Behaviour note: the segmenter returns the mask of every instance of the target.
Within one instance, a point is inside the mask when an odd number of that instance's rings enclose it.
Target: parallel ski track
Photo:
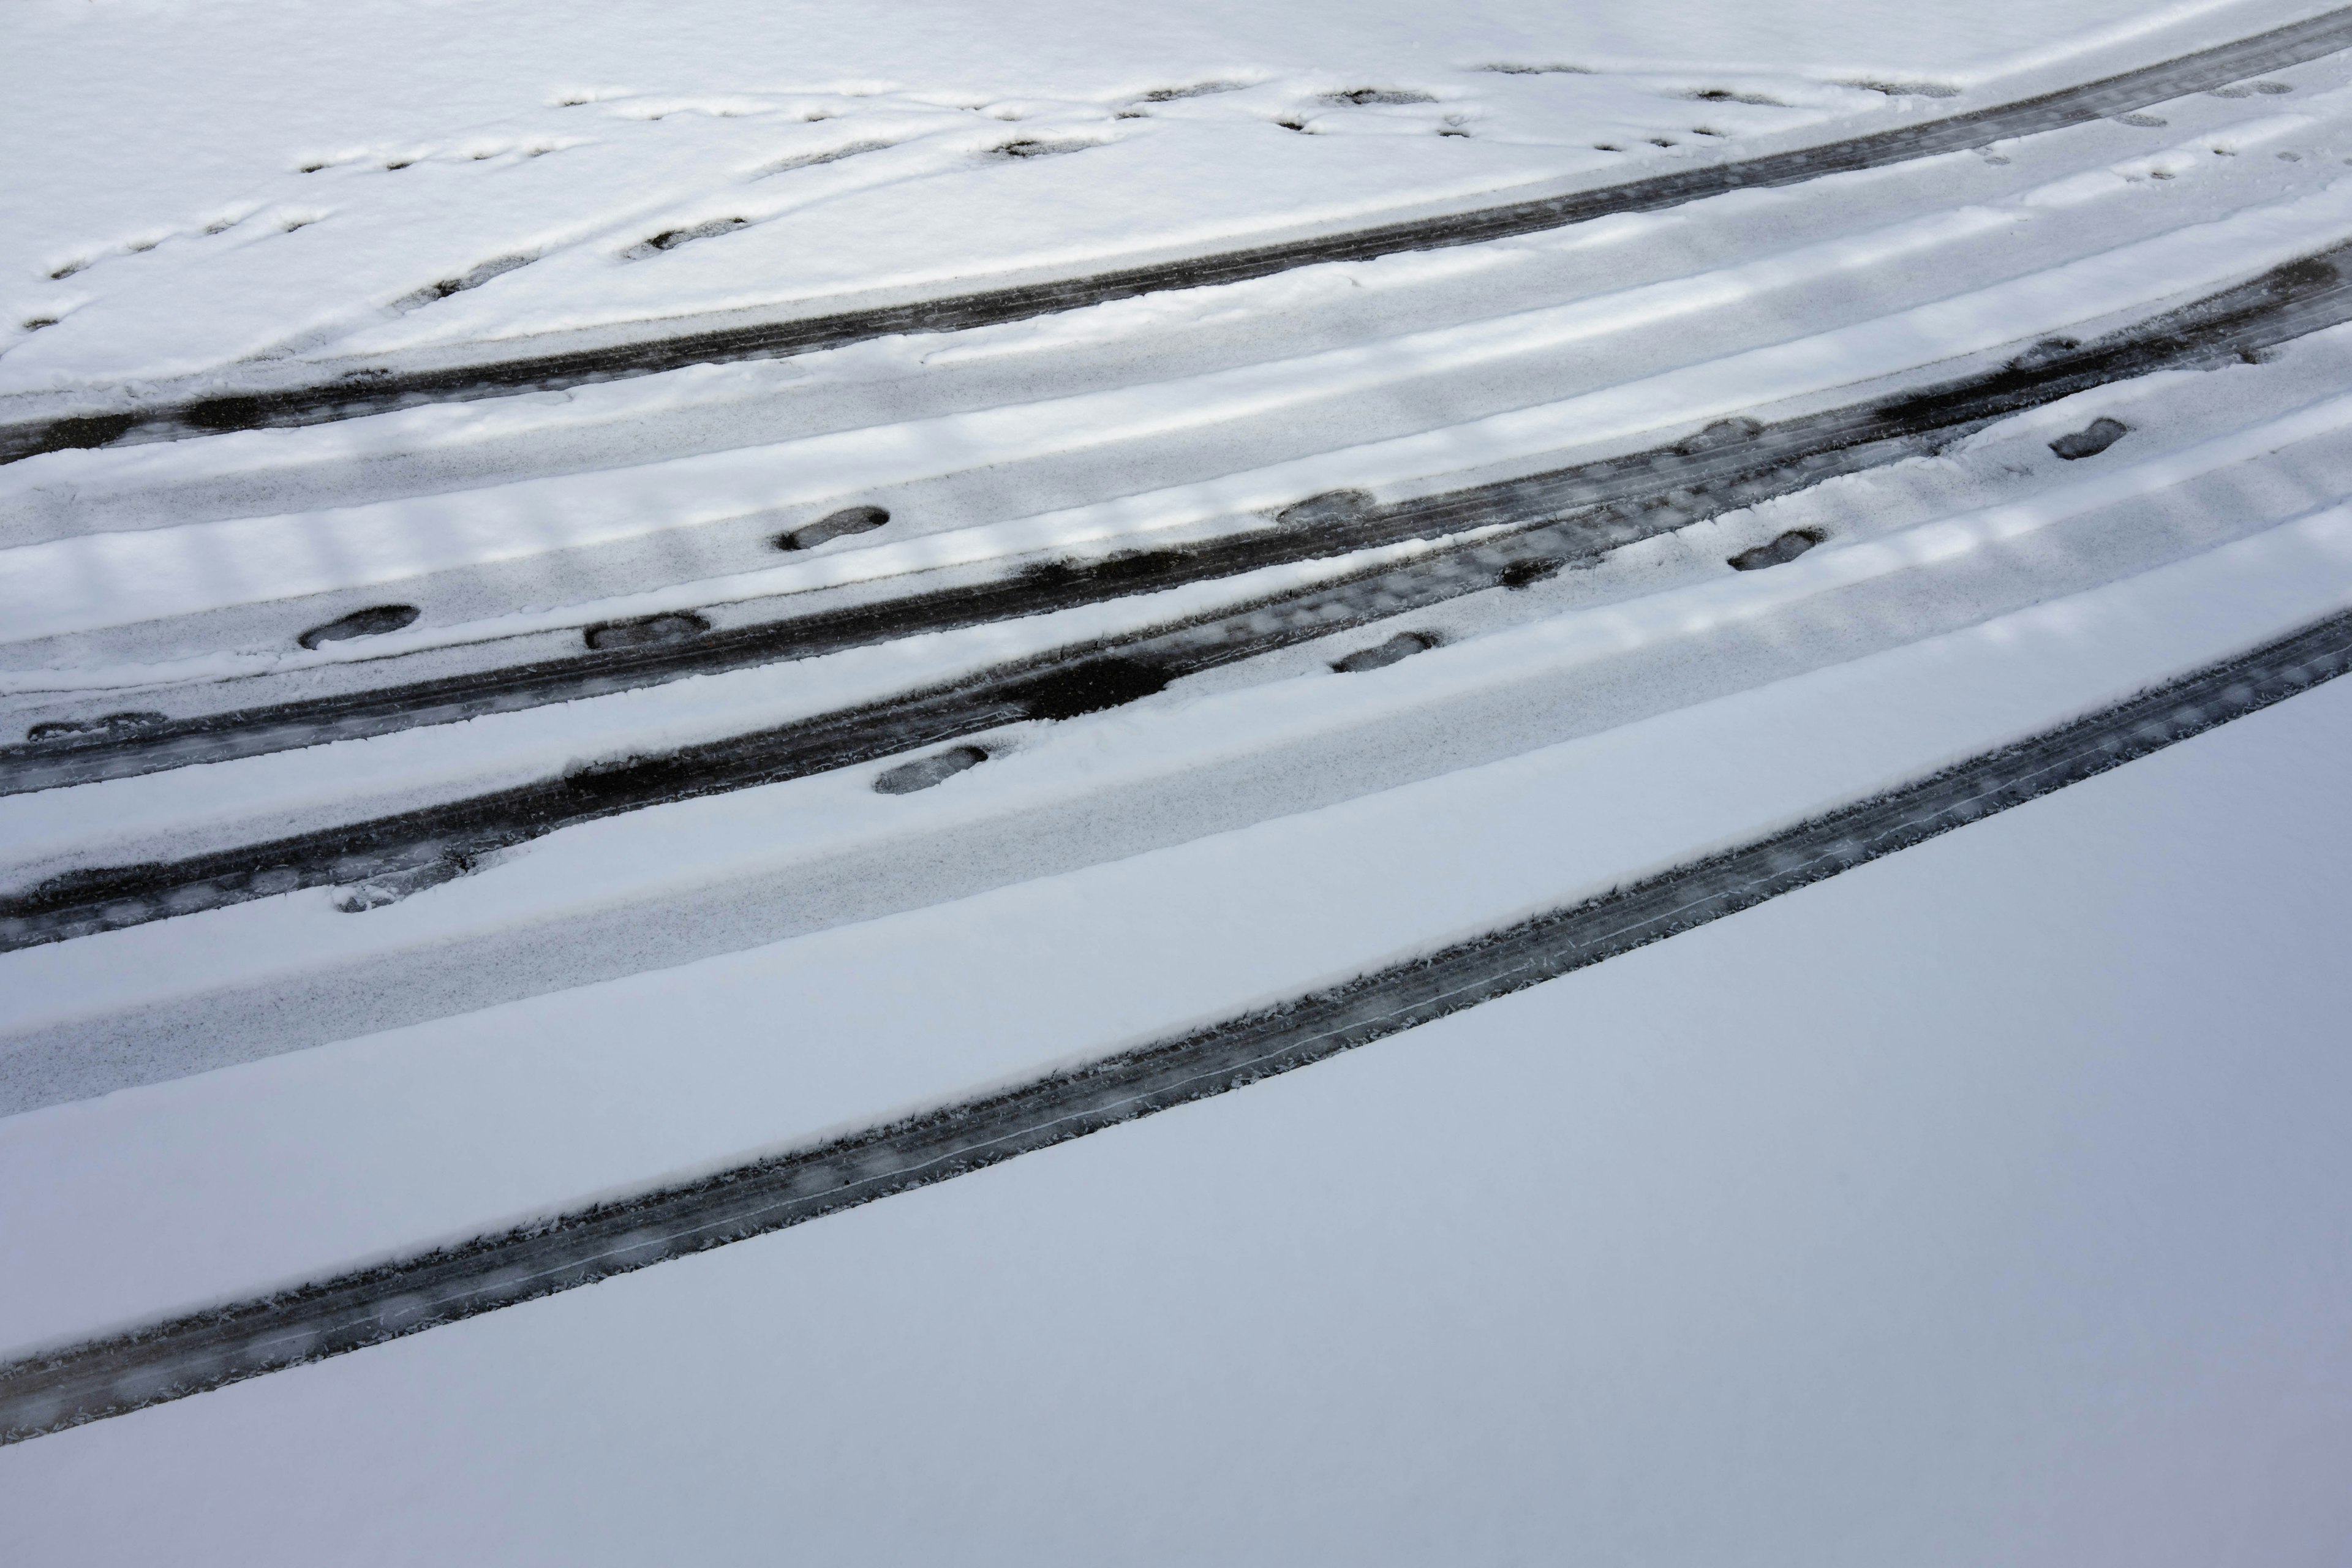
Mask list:
[[[1034,567],[996,582],[912,592],[877,604],[793,616],[642,647],[593,651],[338,694],[0,746],[0,795],[63,787],[449,722],[780,661],[807,658],[913,636],[1031,616],[1276,566],[1497,527],[1525,528],[1581,510],[1610,509],[1609,526],[1530,545],[1491,544],[1488,578],[1471,582],[1444,562],[1406,569],[1446,586],[1441,597],[1486,585],[1533,551],[1574,559],[1952,438],[1961,428],[2153,369],[2261,349],[2352,317],[2341,286],[2341,251],[2296,262],[2084,348],[2045,348],[2001,370],[1727,437],[1368,509],[1305,526],[1272,526],[1200,544],[1125,552]]]
[[[1499,585],[1519,584],[1705,515],[1926,449],[2014,411],[2155,368],[2248,353],[2352,316],[2352,246],[2301,260],[2102,343],[2043,347],[1991,374],[1768,427],[1727,423],[1674,452],[1523,479],[1388,508],[1372,524],[1381,539],[1454,532],[1502,522],[1517,529],[1234,611],[1059,648],[956,683],[659,754],[631,756],[531,784],[175,861],[75,869],[0,904],[0,952],[66,940],[310,887],[360,885],[359,908],[465,874],[488,854],[569,826],[670,802],[798,778],[975,735],[1032,718],[1067,718],[1139,700],[1186,676]]]
[[[262,1298],[227,1304],[0,1367],[0,1442],[14,1442],[361,1348],[777,1229],[940,1181],[1289,1070],[1541,983],[1742,910],[2103,773],[2352,670],[2352,612],[2336,616],[2101,711],[1769,837],[1330,989],[1004,1090],[698,1179]]]
[[[1814,147],[1664,174],[1616,185],[1332,235],[1084,276],[784,321],[685,332],[596,349],[536,353],[450,368],[408,371],[376,366],[347,372],[329,383],[227,392],[129,407],[92,404],[72,414],[0,423],[0,463],[58,449],[335,421],[432,402],[460,401],[646,374],[702,363],[787,356],[898,334],[969,330],[1154,292],[1238,282],[1309,265],[1481,243],[1619,214],[1658,210],[1735,190],[1790,185],[1830,174],[1897,163],[2075,125],[2321,58],[2352,46],[2352,7],[2145,68],[2032,98]]]

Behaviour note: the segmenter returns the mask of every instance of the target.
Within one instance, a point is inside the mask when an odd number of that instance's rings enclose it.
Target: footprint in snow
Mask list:
[[[2063,460],[2074,461],[2096,456],[2105,451],[2128,432],[2128,426],[2111,417],[2099,417],[2083,429],[2064,435],[2050,443],[2050,449]]]

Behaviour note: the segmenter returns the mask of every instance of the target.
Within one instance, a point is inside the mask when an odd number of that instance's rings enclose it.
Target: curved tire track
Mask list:
[[[675,1185],[263,1298],[233,1303],[0,1366],[0,1443],[15,1442],[354,1350],[768,1232],[951,1177],[1298,1068],[1642,947],[2084,780],[2352,670],[2352,613],[2345,613],[2074,721],[1747,845],[1331,988],[1000,1092]]]
[[[1341,504],[1345,492],[1286,510],[1271,527],[1180,549],[1140,550],[1034,568],[992,583],[914,592],[887,602],[414,682],[175,720],[152,716],[0,747],[0,795],[63,787],[438,724],[1089,605],[1280,565],[1493,528],[1518,529],[1526,537],[1449,552],[1443,559],[1378,573],[1399,614],[1482,587],[1523,581],[1533,562],[1562,565],[1700,519],[1947,442],[1993,419],[2155,370],[2250,354],[2352,318],[2352,245],[2300,260],[2087,345],[2047,342],[2000,369],[1765,426],[1728,421],[1674,447],[1393,503]],[[1172,657],[1171,679],[1209,667],[1186,651],[1140,647],[1169,633],[1161,626],[1060,655],[1066,664],[1110,649]],[[1322,616],[1323,632],[1366,618],[1346,606],[1361,588],[1309,589],[1287,601]],[[1273,648],[1238,630],[1220,637],[1221,663]],[[33,912],[16,899],[0,902],[0,950],[16,941],[5,921]],[[1457,570],[1463,557],[1485,561],[1485,576]],[[842,766],[896,747],[842,756]],[[940,736],[921,728],[920,745]]]
[[[1066,719],[1137,700],[1188,676],[1494,587],[1516,587],[1708,514],[1914,454],[2013,411],[2161,365],[2236,354],[2352,316],[2352,246],[2327,258],[2305,258],[2104,343],[2039,350],[1993,374],[1768,427],[1716,426],[1675,451],[1490,485],[1398,507],[1389,524],[1436,535],[1510,521],[1517,531],[1206,617],[1057,649],[950,684],[654,755],[629,755],[530,784],[184,859],[70,870],[0,903],[0,952],[68,940],[311,887],[361,885],[345,905],[355,912],[469,872],[490,855],[563,827],[660,805],[824,773],[1038,719]]]

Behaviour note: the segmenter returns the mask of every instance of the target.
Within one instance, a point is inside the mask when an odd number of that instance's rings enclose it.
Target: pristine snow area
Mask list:
[[[1264,1563],[1583,1561],[1675,1564],[2332,1565],[2352,1529],[2352,1062],[2343,1045],[2343,899],[2352,852],[2338,783],[2352,767],[2352,683],[2336,683],[2042,801],[1660,945],[1283,1079],[845,1215],[373,1350],[0,1451],[11,1547],[23,1563],[766,1563],[811,1560]],[[418,1180],[502,1151],[426,1137],[410,1148]],[[1021,997],[982,994],[963,1025],[985,1033],[1019,1017]]]

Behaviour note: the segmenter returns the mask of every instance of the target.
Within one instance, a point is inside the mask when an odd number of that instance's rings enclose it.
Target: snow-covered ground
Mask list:
[[[2082,77],[2198,33],[2225,37],[2326,7],[2097,0],[1958,10],[1874,0],[1767,11],[1717,0],[1574,9],[1517,0],[1446,12],[1401,1],[1272,6],[1213,0],[1145,8],[1058,0],[1008,9],[946,0],[895,5],[690,0],[649,10],[490,0],[161,5],[132,0],[37,0],[12,17],[4,140],[39,155],[23,160],[0,208],[6,331],[0,393],[203,369],[253,353],[366,351],[717,310],[1271,232],[1665,160],[1695,146],[1882,120],[1933,100],[1876,89],[1952,89]]]
[[[1657,947],[1272,1082],[849,1214],[420,1337],[0,1451],[14,1548],[28,1563],[761,1563],[821,1556],[1014,1562],[1807,1563],[2334,1563],[2348,1531],[2352,1215],[2340,896],[2352,859],[2338,782],[2352,763],[2352,693],[2340,683],[2013,813]],[[434,1137],[423,1095],[387,1108],[412,1156],[332,1205],[350,1214],[508,1156],[506,1135]],[[149,1124],[208,1127],[229,1159],[302,1131],[226,1095]],[[1032,1003],[1011,988],[974,994],[955,1025],[973,1036],[1018,1028]],[[86,1231],[20,1252],[47,1268],[159,1238]],[[474,1045],[531,1053],[551,1089],[564,1081],[562,1041],[483,1028]],[[254,1195],[296,1206],[309,1147]],[[628,1110],[639,1083],[607,1082],[601,1121],[667,1121]],[[679,1017],[661,1049],[694,1049],[709,1014]],[[962,922],[948,966],[991,945],[988,928]],[[1167,953],[1198,935],[1171,919],[1141,934]],[[389,1056],[367,1068],[373,1096],[402,1088]]]
[[[2352,609],[2352,19],[2302,4],[1430,5],[760,5],[26,3],[0,24],[0,126],[27,157],[0,192],[1,436],[0,584],[0,1361],[237,1301],[877,1126],[1311,993],[1772,835]],[[2352,692],[2336,683],[1827,883],[1275,1081],[693,1259],[0,1449],[0,1511],[26,1561],[764,1561],[824,1552],[1056,1561],[2325,1563],[2347,1534],[2346,1231],[2339,884],[2352,856],[2330,789],[2352,754]],[[518,355],[607,353],[1165,262],[1173,280],[795,352],[478,378]],[[1211,276],[1183,266],[1805,150],[1807,178],[1713,185],[1586,220]],[[1864,137],[2045,101],[2168,61],[2190,82],[1925,154],[1846,156]],[[2288,58],[2222,70],[2235,42],[2317,19]]]

